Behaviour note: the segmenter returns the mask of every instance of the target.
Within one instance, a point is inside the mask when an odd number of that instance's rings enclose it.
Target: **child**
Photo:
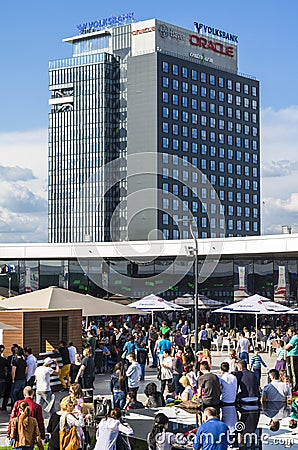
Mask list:
[[[255,349],[254,352],[254,356],[252,357],[250,366],[252,371],[255,373],[258,383],[259,387],[260,386],[261,376],[261,366],[267,367],[266,363],[264,361],[260,355],[258,349]]]
[[[279,371],[287,369],[286,368],[286,350],[282,347],[284,347],[284,341],[278,341],[277,346],[276,352],[277,358],[275,366],[275,369]]]
[[[70,396],[76,400],[77,402],[75,409],[79,411],[81,411],[82,407],[83,402],[84,404],[83,392],[81,386],[77,383],[75,383],[71,385],[69,392]]]

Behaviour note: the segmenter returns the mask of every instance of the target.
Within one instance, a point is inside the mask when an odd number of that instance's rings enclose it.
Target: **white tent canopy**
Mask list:
[[[153,324],[154,312],[165,311],[179,311],[188,309],[179,305],[169,302],[164,299],[153,294],[149,294],[151,295],[146,296],[139,300],[128,305],[133,308],[137,308],[143,311],[151,312],[152,316],[152,322]]]
[[[292,310],[289,308],[276,302],[274,302],[269,299],[258,294],[253,295],[248,297],[239,302],[230,304],[213,311],[217,313],[238,314],[254,314],[256,317],[256,331],[257,329],[257,319],[258,315],[286,314],[291,312]]]
[[[198,309],[202,310],[206,309],[210,309],[219,308],[224,303],[217,300],[211,299],[203,295],[199,295],[198,298]],[[181,297],[177,297],[174,301],[176,304],[188,306],[194,306],[195,302],[194,301],[194,297],[190,294],[186,294]]]
[[[120,315],[143,314],[143,312],[139,310],[132,311],[130,307],[110,301],[101,299],[88,295],[78,293],[56,287],[47,288],[20,295],[12,298],[0,301],[0,305],[2,308],[15,310],[20,309],[74,309],[78,308],[82,309],[83,316],[113,316]]]

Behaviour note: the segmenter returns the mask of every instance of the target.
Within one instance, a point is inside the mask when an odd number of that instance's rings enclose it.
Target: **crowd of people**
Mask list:
[[[83,411],[84,399],[84,390],[93,389],[96,373],[100,374],[110,372],[110,386],[113,408],[109,415],[100,421],[96,433],[96,450],[116,450],[120,447],[119,439],[126,439],[124,448],[130,448],[129,436],[133,435],[132,427],[122,421],[122,411],[146,408],[155,409],[176,403],[186,407],[196,404],[204,421],[197,431],[193,444],[194,449],[204,448],[204,435],[205,431],[227,435],[229,427],[218,419],[219,408],[235,405],[267,405],[273,403],[290,404],[293,392],[298,391],[298,335],[292,326],[285,333],[278,329],[271,331],[266,340],[270,352],[275,351],[276,359],[274,367],[269,368],[267,384],[261,387],[262,367],[268,367],[260,353],[264,340],[258,332],[250,332],[245,328],[239,332],[229,331],[208,324],[201,325],[198,335],[198,351],[194,350],[191,329],[187,320],[179,320],[174,328],[164,321],[158,329],[153,325],[136,324],[132,328],[126,323],[118,329],[111,320],[106,327],[99,327],[93,321],[83,335],[82,357],[71,342],[60,341],[56,350],[62,364],[50,357],[45,358],[42,365],[38,365],[30,347],[22,348],[14,344],[8,357],[4,356],[5,347],[0,345],[0,386],[2,399],[2,410],[7,410],[9,398],[11,398],[11,410],[7,436],[14,448],[31,448],[36,444],[42,450],[47,431],[50,435],[49,450],[63,449],[62,440],[68,440],[70,430],[76,430],[71,439],[76,440],[76,448],[86,448],[86,426],[92,417],[90,409]],[[155,416],[153,427],[147,441],[149,450],[169,450],[178,437],[168,429],[169,422],[166,414],[160,413]],[[214,371],[212,343],[223,338],[229,339],[231,348],[228,355]],[[59,410],[55,412],[55,394],[51,391],[51,375],[58,375],[64,395]],[[149,365],[156,374],[156,382],[141,384],[146,378],[146,369]],[[290,425],[293,429],[298,424],[298,405],[294,401]],[[144,387],[145,401],[141,402],[138,396],[140,385]],[[50,418],[46,428],[44,423],[43,412],[49,413]],[[277,428],[276,420],[271,429]]]

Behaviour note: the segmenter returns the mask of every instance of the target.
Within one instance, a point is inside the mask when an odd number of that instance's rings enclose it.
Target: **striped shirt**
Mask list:
[[[260,369],[261,369],[261,365],[264,365],[262,366],[267,367],[266,363],[264,361],[260,355],[253,355],[251,359],[251,368]]]

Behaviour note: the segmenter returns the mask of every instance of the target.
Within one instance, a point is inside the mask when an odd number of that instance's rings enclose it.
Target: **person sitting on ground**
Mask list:
[[[144,408],[144,404],[136,400],[136,395],[134,391],[129,391],[126,396],[126,401],[124,406],[123,409],[126,410],[140,409]]]
[[[192,400],[194,393],[191,387],[189,379],[185,376],[183,376],[179,379],[179,383],[183,386],[184,390],[183,391],[180,395],[180,397],[183,402],[185,401]]]
[[[237,397],[240,402],[245,403],[258,403],[260,398],[260,392],[257,380],[255,374],[247,369],[247,364],[245,360],[240,360],[237,364],[238,371],[236,372],[236,376],[238,383],[238,391]]]
[[[271,369],[269,372],[269,377],[271,382],[264,387],[262,393],[262,402],[287,402],[287,397],[291,396],[291,387],[284,382],[279,379],[279,372],[275,369]]]
[[[152,408],[157,408],[165,406],[165,402],[163,397],[160,391],[157,391],[157,385],[153,382],[149,383],[145,386],[144,392],[147,397],[147,398],[143,404],[145,407]]]
[[[229,364],[226,362],[222,362],[220,367],[221,371],[221,374],[219,378],[220,383],[221,387],[221,403],[225,405],[234,404],[236,401],[236,397],[238,388],[238,384],[236,376],[233,374],[229,373]]]
[[[129,425],[124,425],[121,421],[121,411],[118,407],[111,410],[111,411],[109,416],[101,420],[98,426],[96,433],[96,442],[94,450],[116,450],[116,444],[119,433],[129,436],[133,436],[133,430]]]
[[[219,379],[214,373],[210,373],[210,369],[208,363],[205,361],[203,361],[200,368],[202,373],[199,377],[198,382],[198,397],[202,398],[202,402],[204,406],[215,406],[219,405],[221,392]]]

